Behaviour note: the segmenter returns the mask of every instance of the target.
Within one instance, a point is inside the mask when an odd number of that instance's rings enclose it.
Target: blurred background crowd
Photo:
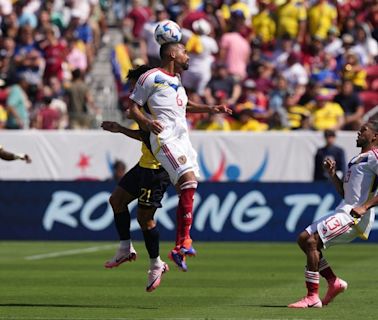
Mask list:
[[[95,64],[109,63],[110,81],[114,82],[117,99],[114,104],[105,108],[113,108],[126,115],[129,89],[126,76],[129,69],[142,64],[159,65],[159,46],[152,35],[158,22],[167,19],[175,20],[182,28],[183,40],[190,57],[190,68],[181,77],[191,100],[208,104],[226,104],[233,109],[234,115],[189,115],[188,122],[191,129],[206,130],[238,130],[255,131],[278,130],[357,130],[364,119],[375,116],[378,103],[378,1],[374,0],[191,0],[167,0],[163,1],[119,0],[108,1],[94,0],[52,0],[48,1],[26,0],[0,0],[0,127],[6,129],[24,129],[28,128],[47,129],[96,128],[102,119],[110,120],[102,102],[112,90],[99,90],[96,84],[102,76],[93,71]],[[134,124],[124,116],[120,119],[130,126]],[[101,53],[102,48],[110,48],[104,59]],[[121,41],[115,41],[115,34]]]

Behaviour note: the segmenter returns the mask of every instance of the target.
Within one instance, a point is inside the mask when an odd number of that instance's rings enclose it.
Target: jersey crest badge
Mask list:
[[[178,159],[177,159],[180,164],[182,165],[186,163],[187,161],[187,160],[186,156],[182,155],[183,156],[178,157]]]

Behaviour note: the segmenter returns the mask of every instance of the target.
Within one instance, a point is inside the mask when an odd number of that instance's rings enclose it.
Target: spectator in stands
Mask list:
[[[0,104],[0,129],[4,129],[6,128],[7,116],[8,118],[7,113],[7,112],[4,106]]]
[[[328,31],[326,40],[325,41],[324,52],[328,53],[335,57],[339,56],[342,52],[343,51],[342,47],[343,45],[342,41],[339,37],[339,32],[337,28],[338,27],[332,26]]]
[[[343,65],[342,74],[342,79],[345,80],[351,80],[356,90],[360,91],[366,88],[367,87],[366,78],[367,73],[366,72],[359,63],[357,55],[354,53],[350,51],[346,53],[345,64]]]
[[[308,107],[299,105],[299,97],[292,91],[288,91],[285,97],[284,102],[286,113],[281,113],[280,116],[282,117],[281,120],[282,125],[287,124],[291,130],[308,130],[310,127],[309,121],[311,120],[311,113]]]
[[[156,41],[154,37],[154,32],[159,22],[166,20],[168,16],[164,6],[161,4],[157,4],[155,7],[153,19],[147,21],[144,25],[143,30],[141,35],[140,44],[141,55],[144,61],[148,62],[147,64],[152,67],[160,67],[160,57],[159,53],[160,49],[160,45]]]
[[[20,76],[17,83],[11,86],[9,92],[7,99],[6,105],[8,116],[6,126],[7,129],[28,129],[30,120],[29,117],[29,111],[31,107],[31,102],[28,97],[27,93],[29,85],[24,76]]]
[[[326,89],[321,89],[316,98],[316,103],[315,108],[312,112],[312,125],[315,130],[327,130],[325,129],[337,130],[341,129],[344,124],[344,112],[341,106],[337,103],[332,101],[333,97],[332,93]]]
[[[276,23],[274,20],[272,13],[270,9],[271,0],[258,0],[258,13],[252,17],[252,29],[251,38],[257,37],[257,39],[261,42],[263,49],[269,49],[273,47],[275,39],[276,29]]]
[[[85,72],[88,68],[88,62],[87,57],[85,53],[86,52],[82,50],[76,45],[78,40],[70,37],[71,38],[67,38],[67,52],[66,61],[68,64],[68,70],[72,70],[79,69],[83,72]],[[68,79],[67,75],[65,78]]]
[[[243,82],[242,87],[242,92],[235,110],[249,109],[253,111],[254,115],[258,118],[266,118],[268,110],[268,102],[266,97],[263,92],[257,89],[255,80],[248,79]]]
[[[190,30],[183,30],[186,34],[186,49],[190,58],[190,67],[182,76],[183,85],[187,89],[195,92],[199,95],[203,97],[206,86],[211,78],[211,67],[214,60],[213,55],[218,52],[218,46],[215,40],[208,35],[211,33],[211,25],[204,19],[200,19],[193,22],[192,28],[194,32],[193,34]]]
[[[289,88],[293,89],[297,87],[298,86],[305,87],[307,84],[309,80],[308,74],[303,66],[300,62],[300,56],[299,54],[295,52],[291,52],[288,57],[287,60],[287,66],[282,72],[283,77],[285,77],[289,84]]]
[[[333,159],[331,160],[336,161],[336,171],[338,175],[341,180],[345,171],[346,165],[345,157],[345,153],[343,149],[339,147],[335,144],[336,138],[336,132],[333,130],[324,130],[324,138],[326,143],[324,147],[319,148],[316,153],[314,160],[314,171],[313,178],[315,181],[320,180],[328,180],[328,173],[323,168],[323,163],[326,158]]]
[[[49,81],[49,87],[51,88],[52,92],[52,96],[51,107],[55,109],[59,112],[60,116],[59,118],[58,129],[67,129],[68,127],[69,119],[68,121],[67,105],[65,101],[65,92],[63,88],[62,87],[62,82],[58,80],[59,79],[55,77],[51,77]]]
[[[271,59],[271,63],[275,66],[276,70],[280,72],[287,68],[287,60],[289,56],[293,50],[296,50],[295,45],[295,43],[291,38],[289,34],[284,34],[280,40],[280,44],[276,46]]]
[[[68,37],[72,36],[77,39],[82,41],[84,45],[85,51],[87,58],[89,67],[93,62],[95,50],[94,49],[93,36],[93,32],[88,22],[89,21],[82,18],[83,13],[77,8],[73,8],[71,12],[71,17],[69,25],[66,31],[66,36]]]
[[[250,46],[248,42],[240,33],[244,25],[245,20],[244,15],[237,11],[232,15],[232,18],[230,20],[230,31],[225,33],[222,37],[220,41],[220,53],[219,57],[220,61],[225,63],[227,67],[228,71],[237,81],[241,81],[245,79],[247,75],[247,66],[249,59],[251,51]]]
[[[338,103],[343,109],[344,113],[344,124],[341,130],[353,130],[358,131],[362,124],[363,117],[364,113],[364,108],[361,102],[358,94],[354,91],[353,82],[350,80],[344,80],[342,84],[340,92],[334,97],[334,102]]]
[[[257,120],[255,117],[253,110],[252,110],[248,108],[247,108],[239,110],[236,114],[237,121],[233,122],[231,127],[233,130],[244,131],[264,131],[268,130],[268,125]]]
[[[337,18],[337,9],[326,0],[318,0],[309,8],[308,13],[309,36],[323,41],[326,39],[328,33],[331,28],[336,26]]]
[[[272,126],[276,128],[280,127],[284,127],[289,128],[288,120],[286,114],[287,112],[284,105],[284,101],[289,91],[288,86],[287,80],[283,76],[279,76],[274,83],[274,89],[270,92],[269,97],[269,106],[268,110],[269,114],[272,119],[270,121]]]
[[[218,5],[216,1],[212,0],[204,0],[204,2],[203,6],[204,6],[203,10],[206,15],[205,19],[211,24],[212,28],[212,34],[211,34],[216,40],[218,44],[221,37],[226,29],[226,23],[221,13],[218,9]]]
[[[241,86],[228,72],[226,65],[222,63],[217,63],[214,67],[215,71],[205,90],[205,100],[208,105],[215,105],[215,99],[216,95],[223,91],[226,95],[227,99],[227,104],[231,106],[235,104],[239,98],[241,93]]]
[[[355,45],[352,50],[357,53],[361,62],[363,66],[371,65],[375,62],[378,55],[378,45],[376,40],[371,36],[371,32],[367,24],[361,24],[356,27],[356,32]]]
[[[127,36],[131,37],[131,39],[137,40],[141,38],[143,30],[144,24],[149,20],[152,15],[152,9],[147,6],[143,6],[140,0],[132,0],[131,2],[132,8],[126,16],[124,20],[124,29]]]
[[[0,75],[1,79],[2,79],[9,83],[13,83],[15,81],[16,77],[16,67],[14,63],[13,64],[13,59],[16,45],[14,39],[13,39],[9,37],[4,37],[6,38],[2,38],[0,52]]]
[[[14,39],[17,37],[19,26],[17,14],[13,11],[3,17],[3,20],[1,25],[2,35]]]
[[[35,117],[35,128],[38,129],[48,130],[55,129],[59,129],[60,116],[61,116],[60,112],[52,106],[53,93],[50,87],[46,86],[43,89],[43,99],[41,107],[39,108]]]
[[[229,122],[225,114],[207,114],[202,120],[198,121],[197,125],[196,125],[195,129],[199,130],[216,131],[230,131],[231,127]]]
[[[286,0],[283,4],[278,7],[276,12],[277,18],[277,35],[280,39],[283,35],[288,34],[296,43],[303,43],[305,35],[306,30],[307,14],[306,8],[303,2],[298,0]]]
[[[69,127],[74,129],[92,128],[94,120],[94,115],[99,112],[99,109],[95,106],[93,98],[90,92],[88,87],[85,83],[83,79],[82,73],[79,69],[75,69],[72,73],[72,82],[70,86],[67,90],[67,97],[68,101],[67,105],[69,118]]]
[[[34,32],[33,28],[29,25],[25,25],[19,29],[18,37],[18,41],[15,49],[14,56],[14,62],[16,66],[16,72],[18,76],[22,76],[31,86],[39,86],[42,82],[43,69],[45,62],[42,56],[37,43],[34,38]]]
[[[52,77],[57,77],[61,82],[64,78],[63,69],[63,64],[66,58],[67,51],[66,47],[66,43],[57,38],[54,31],[50,26],[45,31],[46,39],[41,45],[42,50],[46,63],[45,62],[44,79],[46,83]]]

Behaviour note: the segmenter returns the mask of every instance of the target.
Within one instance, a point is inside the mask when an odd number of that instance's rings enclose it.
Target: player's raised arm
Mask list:
[[[203,104],[200,104],[190,100],[188,102],[187,109],[186,109],[188,113],[225,113],[232,114],[232,110],[225,105],[217,105],[211,106]]]
[[[20,154],[9,152],[5,150],[0,146],[0,158],[7,161],[20,160],[24,161],[27,163],[31,163],[31,158],[26,154]]]
[[[328,158],[324,160],[323,165],[324,169],[327,170],[328,173],[330,178],[336,189],[336,191],[340,194],[342,198],[344,198],[344,194],[343,183],[336,173],[336,163],[335,161]]]
[[[116,122],[110,121],[104,121],[103,123],[102,121],[101,127],[106,131],[112,132],[115,133],[121,133],[133,139],[140,140],[138,141],[142,140],[141,138],[140,131],[138,130],[133,130],[125,127]]]

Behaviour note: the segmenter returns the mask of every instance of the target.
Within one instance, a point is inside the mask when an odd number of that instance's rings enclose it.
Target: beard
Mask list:
[[[186,62],[182,64],[182,69],[184,70],[188,70],[189,68],[189,62]]]

